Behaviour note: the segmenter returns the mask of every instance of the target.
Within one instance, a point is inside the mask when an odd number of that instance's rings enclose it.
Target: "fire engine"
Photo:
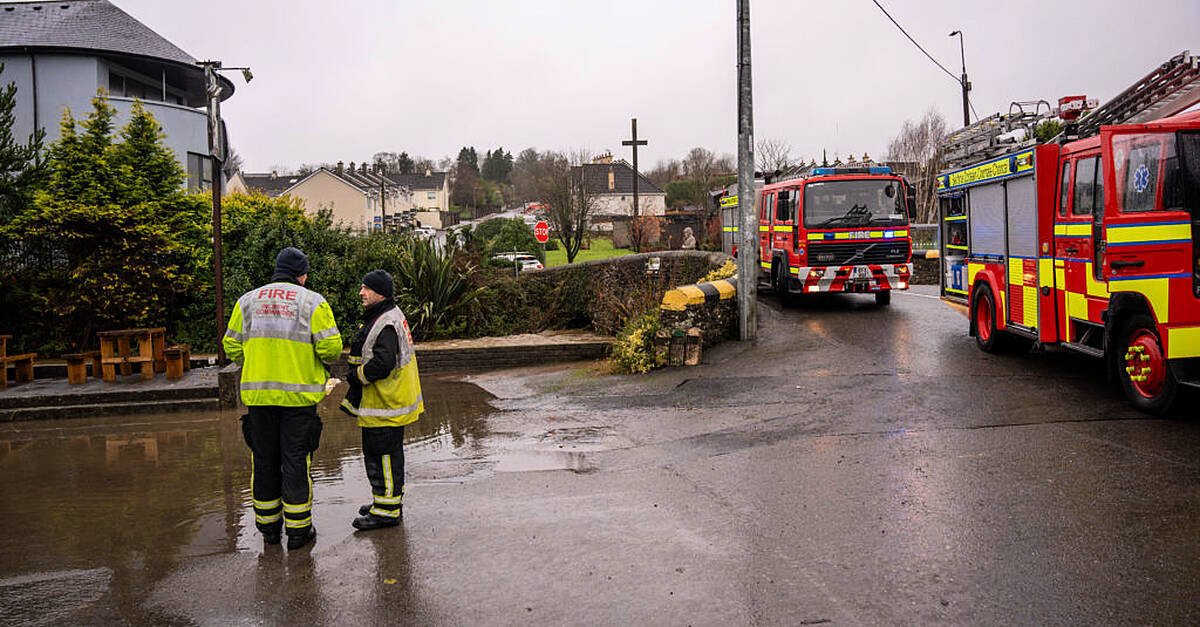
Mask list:
[[[892,289],[907,289],[912,272],[909,224],[915,210],[913,186],[886,166],[816,167],[807,175],[766,182],[758,192],[760,278],[768,280],[784,305],[791,305],[798,294],[837,292],[872,293],[879,305],[888,305]],[[722,206],[736,206],[736,199],[725,198]]]
[[[969,331],[982,351],[1054,346],[1105,359],[1108,370],[1133,404],[1145,412],[1168,413],[1176,403],[1181,387],[1200,387],[1200,249],[1194,244],[1200,234],[1200,111],[1184,112],[1200,100],[1200,59],[1184,51],[1108,103],[1074,122],[1079,105],[1059,108],[1070,113],[1066,129],[1054,142],[1042,144],[1030,139],[1004,145],[1002,137],[1019,138],[1012,126],[1038,121],[1021,110],[965,128],[953,135],[946,149],[956,166],[938,175],[942,298],[968,306]]]

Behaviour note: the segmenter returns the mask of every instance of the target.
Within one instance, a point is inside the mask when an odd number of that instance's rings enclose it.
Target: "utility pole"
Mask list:
[[[221,61],[204,61],[196,63],[204,68],[207,104],[208,130],[208,141],[212,172],[212,217],[215,308],[217,335],[216,341],[218,365],[225,365],[226,359],[222,341],[226,331],[223,303],[223,276],[221,230],[222,217],[221,198],[223,177],[222,167],[225,154],[226,139],[223,135],[220,114],[221,95],[223,90],[218,79],[217,71],[223,69],[240,69],[247,84],[254,78],[248,67],[240,68],[223,68]]]
[[[970,85],[965,67],[965,51],[963,43],[963,34],[961,30],[955,30],[948,35],[952,37],[958,35],[960,42],[960,55],[962,63],[962,72],[960,81],[962,92],[963,122],[964,128],[970,125],[969,106],[969,99],[968,94],[970,90]]]
[[[759,258],[758,243],[758,220],[755,212],[752,98],[749,0],[737,0],[738,42],[738,197],[739,222],[738,281],[737,289],[740,341],[754,341],[757,335],[757,322],[756,299]]]

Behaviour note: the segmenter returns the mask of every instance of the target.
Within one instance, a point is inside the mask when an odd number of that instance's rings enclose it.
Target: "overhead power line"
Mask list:
[[[880,3],[878,0],[871,0],[879,9],[905,36],[911,42],[933,63],[950,77],[958,84],[962,84],[961,78],[955,75],[939,62],[918,43],[890,14]],[[968,97],[968,103],[973,114],[978,120],[978,115]]]

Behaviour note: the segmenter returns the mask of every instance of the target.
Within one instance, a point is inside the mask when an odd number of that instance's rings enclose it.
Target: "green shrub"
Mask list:
[[[654,338],[661,326],[658,309],[654,309],[630,321],[618,336],[612,347],[611,359],[618,369],[625,372],[642,374],[662,365],[657,358],[654,349]]]
[[[501,230],[491,241],[489,248],[489,254],[494,254],[508,252],[522,252],[534,255],[544,264],[545,260],[540,244],[537,240],[531,228],[520,218],[515,218],[502,225]]]
[[[474,230],[474,237],[479,240],[486,243],[494,238],[498,235],[502,228],[510,220],[505,218],[490,218],[478,224]]]
[[[554,239],[549,239],[544,245],[546,251],[556,251],[560,248],[558,240]]]

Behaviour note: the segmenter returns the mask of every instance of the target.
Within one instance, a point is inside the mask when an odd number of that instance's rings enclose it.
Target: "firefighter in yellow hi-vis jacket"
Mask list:
[[[311,464],[323,427],[315,406],[325,397],[326,367],[340,356],[343,344],[330,306],[320,294],[304,288],[309,268],[308,258],[297,248],[287,247],[277,255],[271,283],[241,295],[234,309],[222,344],[230,359],[242,365],[240,388],[241,399],[250,411],[242,419],[243,434],[252,454],[252,495],[256,524],[267,544],[279,544],[282,528],[286,529],[289,551],[302,548],[315,538],[316,532],[311,522],[312,494]]]
[[[362,431],[362,443],[365,465],[373,496],[372,503],[360,507],[359,516],[351,524],[360,531],[399,525],[404,487],[404,469],[403,440],[404,426],[417,420],[424,410],[415,354],[405,316],[394,304],[394,281],[386,271],[376,270],[364,276],[360,294],[364,308],[364,322],[351,340],[349,381],[350,389],[341,406],[345,412],[355,416]]]

